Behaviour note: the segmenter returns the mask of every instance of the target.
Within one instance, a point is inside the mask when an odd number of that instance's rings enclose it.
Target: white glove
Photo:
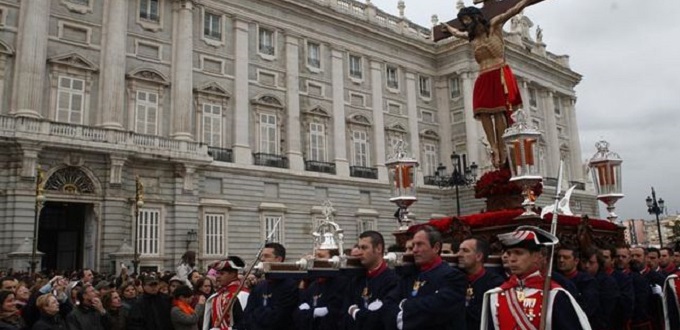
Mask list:
[[[403,311],[400,311],[397,315],[396,323],[397,329],[402,330],[403,328]]]
[[[348,309],[348,314],[353,318],[351,319],[356,320],[356,314],[359,310],[358,306],[355,304],[353,305],[351,305]]]
[[[313,312],[313,316],[314,318],[321,317],[325,317],[329,313],[327,308],[325,307],[321,307],[319,308],[315,308]]]
[[[380,309],[383,305],[382,301],[378,299],[374,301],[367,306],[368,310],[372,311],[376,311]]]
[[[302,303],[304,304],[299,305],[299,310],[309,310],[310,308],[310,306],[306,303]]]
[[[658,295],[663,296],[662,289],[658,284],[656,284],[651,286],[652,290],[652,293]]]

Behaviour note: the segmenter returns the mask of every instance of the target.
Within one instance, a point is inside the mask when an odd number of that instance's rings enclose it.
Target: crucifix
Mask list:
[[[498,168],[507,164],[507,154],[502,137],[506,129],[513,121],[511,114],[522,106],[522,102],[518,86],[513,73],[505,61],[505,47],[502,26],[511,18],[527,7],[544,0],[475,0],[475,3],[485,3],[481,9],[473,6],[462,8],[459,12],[456,19],[433,28],[435,41],[454,36],[468,40],[472,45],[474,57],[480,68],[480,73],[475,82],[473,92],[473,114],[476,119],[480,120],[491,149],[493,167]]]

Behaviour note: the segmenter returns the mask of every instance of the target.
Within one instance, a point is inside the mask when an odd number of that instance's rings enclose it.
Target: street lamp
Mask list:
[[[664,200],[661,198],[657,199],[655,191],[653,187],[651,189],[652,193],[652,197],[647,196],[646,201],[646,206],[647,204],[649,214],[653,214],[656,216],[656,220],[659,238],[660,247],[663,247],[663,242],[660,223],[659,216],[661,214],[664,212]]]
[[[191,229],[187,232],[186,245],[186,250],[189,250],[190,244],[197,241],[197,234],[196,230],[192,229]]]
[[[38,241],[39,231],[39,220],[41,211],[45,200],[44,191],[44,172],[38,168],[36,178],[36,188],[35,192],[36,194],[35,205],[34,212],[35,210],[34,219],[34,233],[33,238],[32,251],[30,263],[30,273],[34,274],[38,262],[36,259]]]
[[[473,161],[468,167],[465,153],[464,155],[460,155],[453,152],[450,157],[453,167],[453,171],[449,177],[446,173],[447,171],[447,167],[440,163],[435,174],[435,182],[440,189],[455,187],[456,199],[456,206],[457,216],[460,216],[459,186],[469,186],[475,182],[476,180],[478,166]]]
[[[596,143],[597,152],[591,159],[588,165],[590,168],[597,193],[597,199],[603,202],[607,207],[608,214],[607,219],[612,222],[616,221],[617,216],[614,212],[615,208],[615,203],[624,196],[622,192],[622,174],[621,169],[622,159],[617,153],[609,151],[609,143],[603,140]]]
[[[138,175],[135,179],[136,188],[135,193],[135,205],[134,203],[135,211],[135,222],[133,230],[134,234],[134,251],[132,263],[133,263],[133,274],[137,275],[138,267],[140,262],[139,255],[139,234],[138,230],[139,216],[139,210],[144,204],[143,198],[144,188]]]

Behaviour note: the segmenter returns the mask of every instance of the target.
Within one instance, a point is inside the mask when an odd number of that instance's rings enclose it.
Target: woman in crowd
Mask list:
[[[40,317],[37,322],[33,325],[32,330],[57,330],[68,329],[68,328],[64,320],[59,313],[59,303],[56,297],[50,293],[44,294],[38,297],[36,301],[36,306],[40,312]]]
[[[191,302],[192,307],[196,307],[198,303],[200,297],[204,297],[206,299],[214,293],[213,281],[206,277],[203,277],[197,281],[197,285],[194,290],[194,296]]]
[[[111,321],[111,328],[108,330],[124,330],[125,328],[128,310],[124,308],[120,294],[116,291],[112,291],[103,296],[102,301],[103,306],[108,314],[110,315]]]
[[[16,298],[15,296],[17,307],[20,310],[24,308],[28,302],[31,293],[29,289],[27,284],[24,282],[19,282],[19,286],[17,288],[15,292]]]
[[[204,296],[200,296],[194,309],[190,304],[192,300],[193,296],[192,290],[187,285],[183,285],[174,290],[174,295],[173,306],[171,310],[171,320],[175,330],[198,330],[201,318],[202,319],[204,311],[204,307],[206,299]]]
[[[197,287],[197,283],[202,277],[201,273],[197,270],[193,270],[189,273],[188,278],[191,283],[191,288],[194,289]]]
[[[15,295],[13,292],[4,290],[0,292],[0,330],[22,330],[26,327],[24,321],[22,318],[16,305]]]
[[[123,308],[129,311],[135,301],[137,297],[137,292],[134,283],[129,282],[120,287],[120,294]]]

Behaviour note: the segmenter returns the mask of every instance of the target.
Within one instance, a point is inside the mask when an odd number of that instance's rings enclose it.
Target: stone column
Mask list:
[[[10,113],[19,116],[41,118],[43,110],[43,90],[46,80],[47,42],[50,6],[40,1],[20,1],[19,22],[17,41],[17,47],[12,94],[12,102]]]
[[[172,70],[172,107],[173,129],[172,137],[179,140],[193,140],[192,127],[192,121],[193,59],[193,20],[192,15],[193,5],[193,1],[189,0],[181,0],[174,3],[174,11],[177,15],[173,27],[173,47]]]
[[[582,153],[580,137],[576,115],[576,110],[575,106],[576,98],[570,98],[567,108],[564,110],[567,114],[568,118],[570,151],[571,151],[572,173],[573,177],[572,180],[582,182],[586,182],[583,171],[584,170],[583,165]]]
[[[461,73],[462,83],[462,92],[464,104],[464,112],[465,124],[466,138],[467,160],[470,165],[473,161],[477,164],[481,164],[480,159],[480,149],[479,145],[480,131],[480,125],[474,117],[472,98],[473,94],[474,74],[470,72]]]
[[[541,93],[543,98],[542,102],[543,106],[543,112],[545,120],[545,127],[544,131],[546,136],[547,150],[548,157],[547,158],[547,176],[557,178],[558,176],[560,157],[560,152],[559,139],[557,135],[557,126],[554,108],[553,96],[554,92],[549,90]]]
[[[434,91],[437,104],[439,128],[440,139],[439,144],[439,161],[442,163],[449,160],[453,150],[452,128],[450,96],[448,81],[449,77],[439,77],[434,83]]]
[[[405,74],[406,82],[407,110],[408,118],[408,127],[410,134],[410,139],[408,142],[410,149],[411,156],[417,159],[421,159],[419,139],[418,113],[416,87],[416,75],[410,71]],[[416,182],[424,182],[422,170],[418,170],[417,173],[418,178]],[[389,152],[392,153],[391,149]]]
[[[286,84],[287,106],[287,145],[288,149],[286,155],[289,161],[290,170],[304,171],[304,164],[301,149],[300,101],[299,90],[299,38],[291,35],[286,35]]]
[[[372,93],[373,128],[373,140],[375,155],[375,166],[378,170],[378,179],[381,181],[387,181],[387,169],[385,165],[385,155],[386,151],[385,146],[385,128],[383,114],[383,91],[382,66],[380,62],[373,60],[370,61],[370,66]]]
[[[235,110],[234,115],[234,124],[233,128],[234,134],[234,141],[233,150],[235,163],[244,164],[252,164],[252,153],[249,140],[250,124],[249,120],[248,77],[249,54],[248,49],[248,33],[249,27],[247,22],[239,20],[235,20],[235,69],[234,106]]]
[[[127,18],[128,1],[107,0],[104,4],[104,17],[101,58],[100,60],[101,74],[99,94],[99,108],[102,115],[98,117],[99,125],[105,128],[118,129],[122,130],[125,104],[125,85],[126,39],[128,16]]]
[[[347,157],[346,134],[345,104],[344,97],[344,82],[345,72],[343,62],[344,54],[341,50],[331,49],[332,79],[332,95],[334,147],[334,161],[336,165],[337,175],[343,177],[349,177],[349,163]]]

